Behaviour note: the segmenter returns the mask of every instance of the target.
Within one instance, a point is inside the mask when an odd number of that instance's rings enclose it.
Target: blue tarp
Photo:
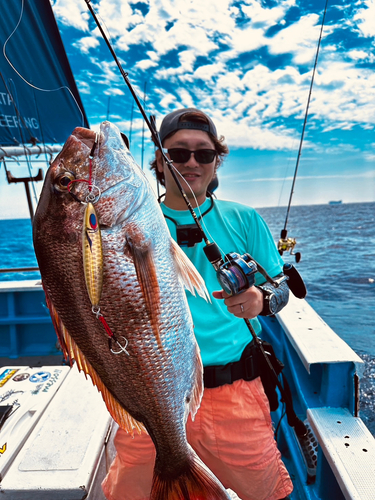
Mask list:
[[[89,126],[53,13],[49,0],[12,0],[1,2],[0,26],[0,146],[30,143],[34,136],[39,142],[52,143],[64,143],[76,126]],[[18,71],[23,78],[35,86],[47,90],[68,87],[74,96],[75,100],[66,88],[51,92],[37,90],[26,84],[17,73]],[[9,65],[3,53],[4,43],[6,54],[17,72]],[[19,27],[15,29],[20,19]]]

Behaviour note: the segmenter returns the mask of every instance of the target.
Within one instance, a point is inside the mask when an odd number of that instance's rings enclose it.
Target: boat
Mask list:
[[[335,200],[337,201],[332,200],[334,201],[329,201],[328,204],[331,205],[340,205],[342,204],[342,200]]]
[[[100,498],[100,483],[114,455],[113,438],[116,427],[93,386],[77,370],[63,365],[61,352],[56,346],[56,336],[46,307],[43,289],[39,280],[0,282],[0,341],[1,345],[0,398],[11,388],[12,379],[18,374],[30,378],[32,369],[38,375],[41,395],[44,387],[48,388],[56,370],[65,369],[64,378],[58,391],[41,409],[38,405],[18,409],[0,430],[0,469],[1,489],[11,498],[52,498],[41,494],[54,490],[54,498]],[[295,411],[308,428],[308,438],[301,440],[283,415],[284,409],[282,403],[272,415],[277,434],[278,445],[294,484],[291,500],[319,499],[323,500],[358,499],[369,500],[373,498],[375,472],[375,440],[359,416],[359,381],[363,368],[363,361],[318,315],[305,299],[298,299],[291,295],[290,304],[274,317],[261,318],[264,339],[272,344],[277,356],[286,365],[284,370],[291,389]],[[78,465],[66,471],[66,449]],[[77,452],[78,458],[73,451],[77,445],[77,434],[81,437]],[[87,465],[89,449],[95,451]],[[13,382],[13,386],[27,383],[26,379],[21,382]],[[27,497],[22,494],[27,485]],[[57,424],[60,432],[55,436]],[[62,455],[56,456],[56,448]],[[82,442],[82,435],[88,441]],[[1,383],[8,377],[6,384]]]
[[[49,313],[40,279],[23,279],[26,272],[37,272],[35,268],[5,269],[23,278],[0,283],[0,492],[9,500],[75,499],[104,500],[100,485],[114,455],[113,439],[117,426],[108,413],[98,392],[76,367],[67,366],[63,359]],[[274,317],[262,317],[263,338],[272,344],[276,354],[285,366],[283,371],[289,384],[295,412],[308,430],[307,436],[300,437],[288,422],[283,402],[272,414],[278,445],[294,484],[291,500],[371,500],[375,495],[375,440],[359,416],[359,385],[364,365],[361,359],[322,319],[304,299],[298,299],[291,294],[290,303]],[[87,127],[83,106],[79,104],[80,112],[69,100],[69,110],[56,129],[43,128],[44,141],[35,142],[36,134],[30,134],[36,144],[27,145],[24,137],[15,145],[12,130],[7,130],[8,140],[1,139],[1,151],[6,159],[18,153],[13,148],[19,148],[22,153],[51,154],[60,148],[55,143],[66,138],[82,117]],[[44,104],[36,98],[23,98],[31,88],[24,82],[18,82],[22,87],[15,120],[8,122],[20,124],[22,118],[29,118],[19,130],[30,132],[30,124],[49,122],[48,112],[43,117],[43,109],[55,108],[55,95],[50,105],[51,94]],[[49,1],[43,0],[45,9],[40,9],[41,0],[29,0],[25,5],[25,19],[36,19],[43,10],[43,26],[48,26],[53,34],[41,33],[41,40],[59,38]],[[17,12],[7,7],[2,23],[14,26]],[[70,75],[65,52],[60,52],[55,61],[64,61],[64,74]],[[9,86],[4,91],[9,107],[16,105],[9,96],[14,94]],[[25,106],[37,101],[38,117]],[[66,84],[76,92],[76,102],[80,102],[74,79]],[[26,195],[30,177],[39,177],[30,175],[25,181]],[[7,66],[0,60],[2,75]],[[52,82],[51,88],[61,84]],[[68,109],[62,104],[62,112]]]

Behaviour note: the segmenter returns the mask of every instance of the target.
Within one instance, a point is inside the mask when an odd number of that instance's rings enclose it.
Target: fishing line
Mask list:
[[[216,244],[220,251],[223,258],[225,255],[225,253],[221,248],[216,242],[210,233],[205,223],[201,210],[196,197],[190,185],[182,175],[176,168],[172,163],[172,167],[179,176],[184,180],[188,187],[194,199],[196,205],[195,209],[198,210],[199,214],[199,218],[203,225],[209,237],[211,238],[212,242]]]
[[[36,204],[38,204],[38,200],[36,192],[35,184],[33,179],[31,167],[32,167],[31,162],[30,155],[27,154],[27,150],[25,142],[19,120],[18,121],[18,128],[21,140],[24,150],[24,155],[26,159],[27,169],[28,167],[29,178],[31,183],[34,196],[34,200]],[[20,112],[18,111],[19,107],[17,92],[17,89],[12,79],[7,80],[14,88],[15,100],[12,96],[12,101],[18,115],[21,116]],[[27,130],[29,131],[31,139],[35,139],[34,138],[27,126]],[[9,91],[9,95],[12,95],[10,92]],[[7,89],[8,91],[8,86]]]
[[[80,200],[78,196],[71,191],[73,183],[77,183],[82,182],[88,184],[88,185],[90,189],[90,181],[86,179],[73,179],[67,184],[66,188],[69,194],[78,202],[84,205],[86,205],[90,202],[94,204],[95,203],[100,199],[101,195],[101,191],[99,187],[91,184],[91,188],[92,192],[95,188],[97,191],[97,193],[94,197],[94,194],[90,193],[90,194],[86,196],[85,201]]]
[[[288,173],[292,158],[291,151],[290,153],[287,162],[284,172],[283,180],[281,188],[279,197],[278,204],[277,206],[280,207],[282,195],[287,177],[287,173]],[[296,138],[293,138],[292,146],[291,150],[294,150],[295,145],[296,141]]]
[[[312,75],[307,103],[304,120],[300,142],[294,175],[290,194],[286,217],[284,225],[284,228],[281,232],[281,238],[286,240],[287,233],[286,229],[290,210],[291,203],[294,192],[294,188],[295,184],[301,155],[304,136],[307,120],[310,102],[314,80],[318,59],[322,36],[323,33],[324,23],[328,5],[328,0],[326,0],[320,32],[315,59]]]
[[[27,81],[18,71],[11,62],[6,54],[6,46],[8,42],[16,32],[21,22],[23,16],[24,8],[24,0],[21,0],[21,10],[20,17],[16,26],[13,31],[9,36],[4,43],[3,48],[3,53],[4,57],[8,63],[11,67],[16,73],[26,84],[35,89],[42,92],[53,92],[58,91],[64,89],[68,90],[72,98],[80,113],[82,121],[82,126],[84,126],[84,118],[83,113],[80,108],[77,101],[69,87],[65,86],[60,87],[55,89],[44,89],[36,86]]]
[[[100,141],[100,131],[96,133],[95,142],[96,146],[94,152],[93,158],[92,159],[92,163],[94,164],[92,180],[92,187],[97,187],[95,183],[96,183],[96,178],[98,167],[99,161]]]
[[[13,96],[10,91],[7,84],[1,71],[0,72],[0,76],[1,78],[8,95],[15,109],[16,114],[18,119],[18,121],[22,121],[24,128],[30,133],[30,137],[32,137],[32,135],[25,121],[21,115],[20,114],[16,104],[14,100]],[[12,81],[10,78],[9,81]]]
[[[44,151],[45,163],[47,165],[49,163],[46,149],[46,145],[44,135],[42,123],[40,116],[38,105],[36,100],[35,91],[33,91],[33,95],[35,107],[38,119],[40,125],[40,129],[42,141],[42,143],[44,147]]]
[[[101,192],[100,188],[96,184],[96,180],[97,168],[99,164],[98,158],[100,145],[99,146],[100,131],[95,133],[95,139],[93,145],[91,149],[88,157],[89,165],[89,179],[72,179],[67,185],[67,191],[75,200],[84,205],[90,203],[94,204],[94,203],[98,202],[101,196]],[[86,196],[84,201],[80,200],[78,196],[71,191],[73,184],[78,182],[82,182],[88,185],[89,192]],[[97,194],[94,194],[96,190]]]
[[[151,133],[154,142],[160,150],[162,155],[181,194],[187,206],[193,217],[199,231],[206,244],[206,248],[208,252],[215,253],[214,248],[215,245],[209,241],[189,200],[179,180],[172,167],[172,161],[168,159],[163,150],[159,135],[151,123],[128,77],[128,73],[125,72],[118,58],[101,25],[91,4],[91,0],[85,0],[89,10],[92,15],[95,22],[101,33],[103,38],[107,45],[119,69],[121,74],[131,93]],[[221,259],[220,253],[216,252],[219,258]],[[215,258],[213,255],[208,259]]]

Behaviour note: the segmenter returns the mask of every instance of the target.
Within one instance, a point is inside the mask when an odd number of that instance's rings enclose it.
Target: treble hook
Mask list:
[[[121,344],[118,339],[113,336],[108,339],[109,347],[110,351],[114,354],[121,354],[121,352],[123,352],[127,354],[129,357],[129,354],[126,348],[128,344],[128,340],[125,337],[121,336],[121,338],[125,341],[125,345],[124,346],[122,345]],[[120,350],[118,351],[114,351],[112,348],[112,341],[113,339],[120,348]]]

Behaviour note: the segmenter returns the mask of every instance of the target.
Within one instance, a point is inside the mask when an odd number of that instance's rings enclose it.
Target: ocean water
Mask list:
[[[332,329],[357,352],[370,354],[375,357],[375,203],[357,203],[359,204],[321,205],[291,207],[287,225],[288,237],[296,238],[297,244],[294,250],[301,253],[301,260],[296,266],[306,283],[308,292],[307,300]],[[258,210],[268,224],[275,239],[278,239],[285,223],[286,208],[264,208]],[[284,261],[295,263],[294,256],[284,252]]]
[[[302,259],[296,266],[305,281],[308,291],[307,300],[330,327],[357,352],[366,364],[365,374],[361,382],[361,416],[375,436],[375,203],[359,203],[357,204],[296,206],[291,207],[287,227],[289,237],[297,238],[295,250],[301,253]],[[29,220],[0,220],[0,268],[23,267],[36,267],[37,264],[32,245],[31,224]],[[286,217],[286,207],[273,207],[258,209],[268,224],[275,239],[278,239]],[[0,273],[0,281],[19,279],[37,279],[41,277],[36,271],[26,273]],[[286,262],[295,263],[294,256],[285,252],[283,257]]]

